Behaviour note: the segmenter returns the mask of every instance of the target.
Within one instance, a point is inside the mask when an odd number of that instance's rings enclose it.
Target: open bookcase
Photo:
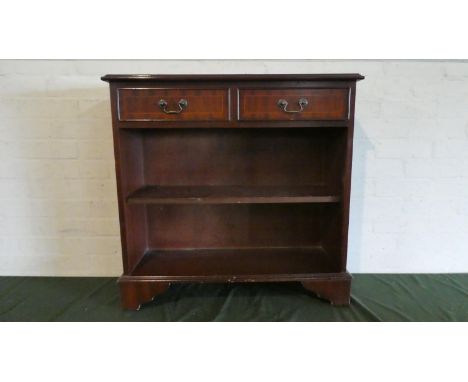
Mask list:
[[[111,83],[111,94],[124,275],[119,279],[124,308],[135,309],[163,291],[173,282],[248,282],[301,281],[306,288],[336,304],[349,304],[350,275],[346,271],[346,260],[355,88],[359,75],[286,76],[131,76],[108,75],[102,78]]]

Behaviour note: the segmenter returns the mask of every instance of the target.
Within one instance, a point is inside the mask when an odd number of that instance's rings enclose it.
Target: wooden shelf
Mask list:
[[[123,308],[134,309],[164,292],[172,282],[252,282],[299,281],[308,290],[338,305],[349,305],[351,280],[346,267],[356,82],[364,77],[358,74],[283,74],[279,75],[189,75],[106,75],[102,79],[110,82],[111,105],[122,245],[123,275],[119,280]]]
[[[145,186],[129,195],[127,199],[128,203],[149,204],[255,204],[278,203],[336,203],[341,201],[341,196],[330,193],[325,186]]]
[[[133,276],[152,276],[157,278],[198,279],[205,277],[206,279],[215,278],[226,281],[234,279],[248,281],[249,277],[258,276],[269,277],[281,275],[299,275],[326,272],[331,273],[335,271],[325,250],[320,246],[307,247],[255,248],[189,249],[175,249],[153,250],[148,251],[131,274]]]

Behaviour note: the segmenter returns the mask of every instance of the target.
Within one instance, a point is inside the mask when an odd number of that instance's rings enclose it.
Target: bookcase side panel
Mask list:
[[[146,211],[145,206],[140,205],[136,206],[127,204],[126,199],[128,194],[144,185],[142,154],[142,138],[138,131],[127,131],[118,128],[116,119],[117,117],[117,103],[116,88],[118,87],[111,83],[111,102],[113,126],[114,149],[119,211],[122,251],[124,274],[129,274],[138,263],[147,248]]]

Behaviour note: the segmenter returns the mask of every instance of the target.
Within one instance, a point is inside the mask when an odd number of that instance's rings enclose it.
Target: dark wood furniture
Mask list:
[[[161,293],[173,282],[271,282],[298,281],[307,289],[337,305],[349,305],[351,277],[346,270],[348,224],[356,81],[365,78],[358,74],[309,75],[106,75],[101,79],[110,83],[110,88],[124,273],[119,280],[123,308],[134,309]]]

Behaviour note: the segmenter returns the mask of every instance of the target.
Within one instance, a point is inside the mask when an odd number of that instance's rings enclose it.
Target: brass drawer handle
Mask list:
[[[304,109],[308,104],[308,100],[305,98],[300,98],[298,101],[298,106],[299,104],[300,108],[299,110],[287,110],[288,102],[284,99],[282,99],[278,100],[277,104],[280,109],[282,109],[283,112],[290,113],[299,113],[303,111]]]
[[[166,100],[162,99],[161,99],[158,104],[162,111],[167,114],[178,114],[185,110],[188,106],[188,101],[185,99],[180,99],[177,105],[179,106],[179,110],[167,110],[167,107],[168,103]]]

